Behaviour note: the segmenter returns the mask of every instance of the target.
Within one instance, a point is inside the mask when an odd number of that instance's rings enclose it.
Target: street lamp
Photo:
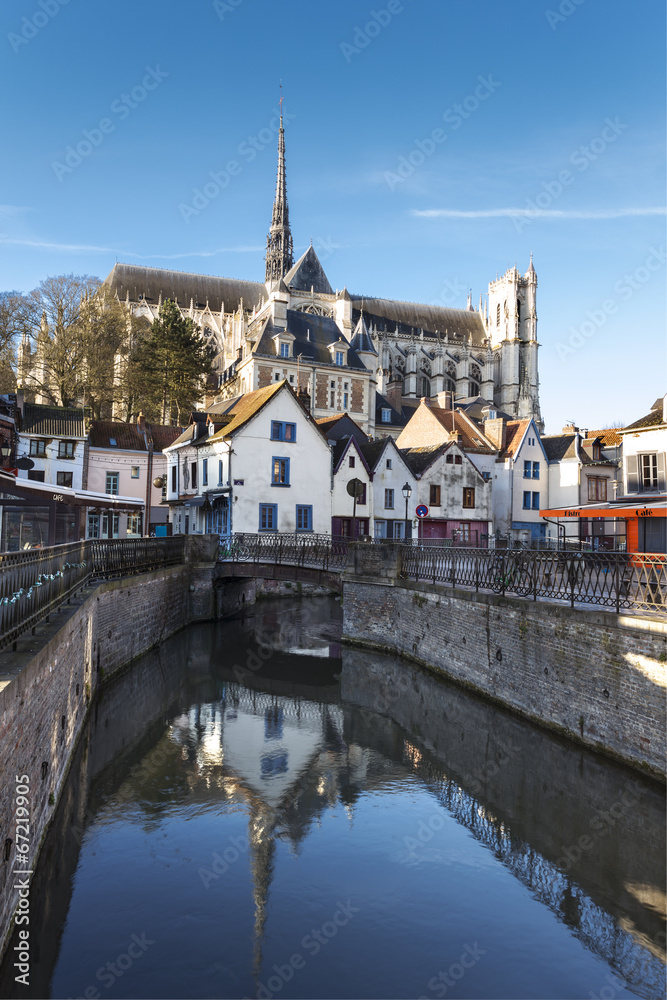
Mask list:
[[[408,534],[408,504],[412,493],[412,489],[409,483],[407,481],[402,488],[402,494],[405,500],[405,539],[407,542]]]

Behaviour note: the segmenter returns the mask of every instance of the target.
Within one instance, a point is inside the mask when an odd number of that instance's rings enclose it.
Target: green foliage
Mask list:
[[[203,397],[206,377],[212,373],[212,353],[203,336],[189,317],[183,317],[177,305],[168,299],[161,307],[159,315],[145,336],[139,339],[132,352],[129,365],[132,395],[141,401],[141,406],[147,418],[165,423],[180,423],[181,413],[190,409]]]

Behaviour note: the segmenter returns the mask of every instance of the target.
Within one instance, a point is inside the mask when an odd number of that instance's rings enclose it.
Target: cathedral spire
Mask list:
[[[267,240],[266,266],[265,279],[266,283],[278,281],[293,267],[293,248],[292,237],[289,224],[289,214],[287,197],[285,163],[285,150],[282,105],[283,98],[280,97],[280,118],[278,148],[278,163],[276,189],[271,225]]]

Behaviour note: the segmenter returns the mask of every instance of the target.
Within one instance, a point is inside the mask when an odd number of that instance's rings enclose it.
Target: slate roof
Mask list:
[[[378,356],[370,336],[363,315],[361,315],[356,327],[351,341],[351,345],[355,351],[363,351],[371,353]]]
[[[400,412],[391,405],[387,398],[379,393],[376,393],[376,430],[380,427],[404,427],[414,410],[410,408],[406,411],[403,407]],[[382,409],[388,409],[391,411],[389,422],[382,421]]]
[[[370,477],[371,470],[366,459],[362,446],[354,437],[349,438],[343,438],[336,442],[332,449],[334,474],[337,472],[349,447],[356,446],[356,453],[359,455],[360,459]],[[350,470],[351,474],[350,478],[356,478],[352,470]]]
[[[488,418],[489,411],[494,411],[497,418],[504,418],[511,421],[512,416],[499,408],[493,401],[488,400],[481,396],[477,396],[464,399],[457,399],[455,403],[456,408],[462,410],[470,417],[476,420],[482,420]]]
[[[286,286],[297,290],[310,291],[312,286],[315,293],[333,295],[334,293],[315,251],[311,245],[288,272],[284,276],[283,280]]]
[[[89,442],[91,447],[106,448],[116,447],[120,450],[147,451],[146,441],[144,435],[140,433],[135,423],[99,420],[91,422],[89,433]],[[173,443],[181,435],[183,428],[178,426],[157,425],[146,423],[146,430],[152,439],[154,452],[160,452]],[[116,440],[116,446],[110,444],[111,439]]]
[[[320,430],[327,439],[336,440],[346,439],[351,436],[361,443],[368,441],[368,436],[347,412],[343,412],[329,416],[316,419],[315,422]]]
[[[424,447],[415,447],[407,449],[398,449],[409,467],[415,475],[421,476],[432,463],[451,446],[452,441],[444,444]]]
[[[378,330],[386,330],[393,334],[398,326],[399,333],[409,335],[413,332],[417,335],[422,328],[426,334],[448,333],[451,341],[458,337],[460,343],[467,342],[471,335],[473,347],[482,347],[487,336],[481,313],[426,304],[383,299],[357,295],[352,295],[353,307],[353,321],[357,321],[362,309],[368,325],[375,325]]]
[[[332,318],[291,310],[287,310],[287,330],[295,339],[292,344],[292,357],[302,354],[304,363],[314,363],[318,365],[333,365],[333,358],[328,346],[341,340],[347,343],[336,323]],[[276,357],[275,346],[273,337],[283,332],[267,321],[254,349],[255,354]],[[354,349],[349,347],[346,367],[367,371]]]
[[[84,413],[83,408],[70,408],[26,403],[21,419],[21,432],[28,434],[39,435],[47,437],[70,438],[85,438]]]
[[[128,293],[131,301],[137,302],[142,294],[150,304],[157,304],[161,293],[163,302],[168,298],[177,301],[181,307],[189,308],[191,301],[205,305],[207,301],[212,312],[220,312],[223,305],[227,313],[237,309],[242,298],[246,310],[258,306],[268,298],[266,287],[263,283],[121,263],[117,263],[104,281],[124,302]]]
[[[385,450],[388,441],[393,441],[392,437],[384,437],[369,441],[361,446],[362,451],[370,469],[374,471]]]
[[[562,434],[560,435],[548,435],[542,437],[542,442],[549,461],[558,461],[567,458],[577,458],[576,447],[576,435],[570,434]]]

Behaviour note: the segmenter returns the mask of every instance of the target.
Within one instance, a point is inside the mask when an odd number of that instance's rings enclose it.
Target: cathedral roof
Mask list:
[[[426,304],[374,298],[365,296],[353,295],[352,300],[355,307],[352,317],[357,318],[363,304],[363,310],[368,322],[380,329],[387,328],[392,334],[398,325],[399,333],[408,334],[422,330],[431,335],[448,333],[450,338],[458,337],[462,341],[467,341],[471,336],[474,347],[482,347],[487,334],[481,313]]]
[[[149,304],[157,304],[160,298],[176,300],[181,307],[189,308],[191,300],[202,309],[207,303],[213,313],[220,312],[223,305],[227,313],[238,309],[241,299],[246,310],[259,305],[268,297],[264,283],[127,264],[117,263],[104,282],[115,292],[120,300],[124,301],[129,294],[130,301],[137,302],[143,296]]]
[[[368,331],[363,315],[361,314],[353,335],[351,342],[351,346],[357,351],[362,351],[378,355],[376,351]]]
[[[331,365],[333,361],[329,345],[344,339],[338,326],[332,318],[293,310],[287,310],[287,331],[296,338],[292,344],[292,357],[302,355],[304,363]],[[283,332],[268,321],[254,350],[255,354],[276,356],[273,338]],[[347,367],[356,369],[367,370],[354,349],[350,346],[347,357]]]
[[[311,287],[315,293],[333,295],[334,293],[312,244],[288,272],[284,276],[284,281],[287,286],[297,290],[310,291]]]

